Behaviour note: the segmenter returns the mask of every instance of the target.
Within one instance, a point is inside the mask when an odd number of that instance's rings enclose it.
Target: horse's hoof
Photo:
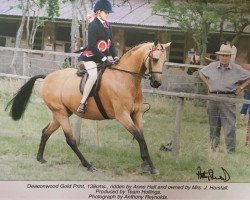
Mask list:
[[[87,170],[91,172],[96,172],[98,170],[93,166],[92,165],[88,167]]]
[[[150,172],[152,175],[156,176],[160,174],[159,170],[155,169],[151,169]]]
[[[43,164],[46,163],[48,162],[44,159],[42,158],[40,158],[42,159],[37,158],[38,161]]]
[[[151,168],[149,164],[142,163],[141,166],[143,174],[144,173],[151,172]]]

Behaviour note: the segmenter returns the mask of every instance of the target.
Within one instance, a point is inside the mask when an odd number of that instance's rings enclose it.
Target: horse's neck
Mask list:
[[[145,70],[145,64],[146,58],[149,53],[149,51],[151,43],[147,43],[139,47],[136,47],[125,54],[121,59],[121,61],[118,67],[120,69],[130,71],[135,73],[142,74]]]

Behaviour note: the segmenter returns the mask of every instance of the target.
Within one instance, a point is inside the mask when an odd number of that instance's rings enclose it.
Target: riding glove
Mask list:
[[[107,59],[103,62],[102,66],[103,64],[103,67],[108,67],[112,65],[112,63]]]
[[[119,61],[120,60],[119,57],[115,57],[114,60],[114,64],[117,64]]]

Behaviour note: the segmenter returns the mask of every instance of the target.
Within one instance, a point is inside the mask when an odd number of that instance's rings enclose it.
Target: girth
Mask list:
[[[97,80],[93,86],[88,98],[92,96],[95,100],[97,106],[100,112],[105,119],[110,119],[107,114],[103,106],[98,93],[100,88],[101,79],[104,72],[106,68],[107,67],[99,67],[98,70]],[[83,65],[82,64],[78,70],[77,70],[76,74],[81,77],[81,79],[79,87],[81,93],[83,94],[84,87],[89,76],[89,75],[87,72],[87,71]]]

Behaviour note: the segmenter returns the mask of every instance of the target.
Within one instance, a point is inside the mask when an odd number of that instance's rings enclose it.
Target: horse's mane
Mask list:
[[[137,50],[142,46],[153,42],[142,42],[144,43],[140,43],[132,47],[124,53],[121,57],[122,58],[132,54],[133,52]]]

